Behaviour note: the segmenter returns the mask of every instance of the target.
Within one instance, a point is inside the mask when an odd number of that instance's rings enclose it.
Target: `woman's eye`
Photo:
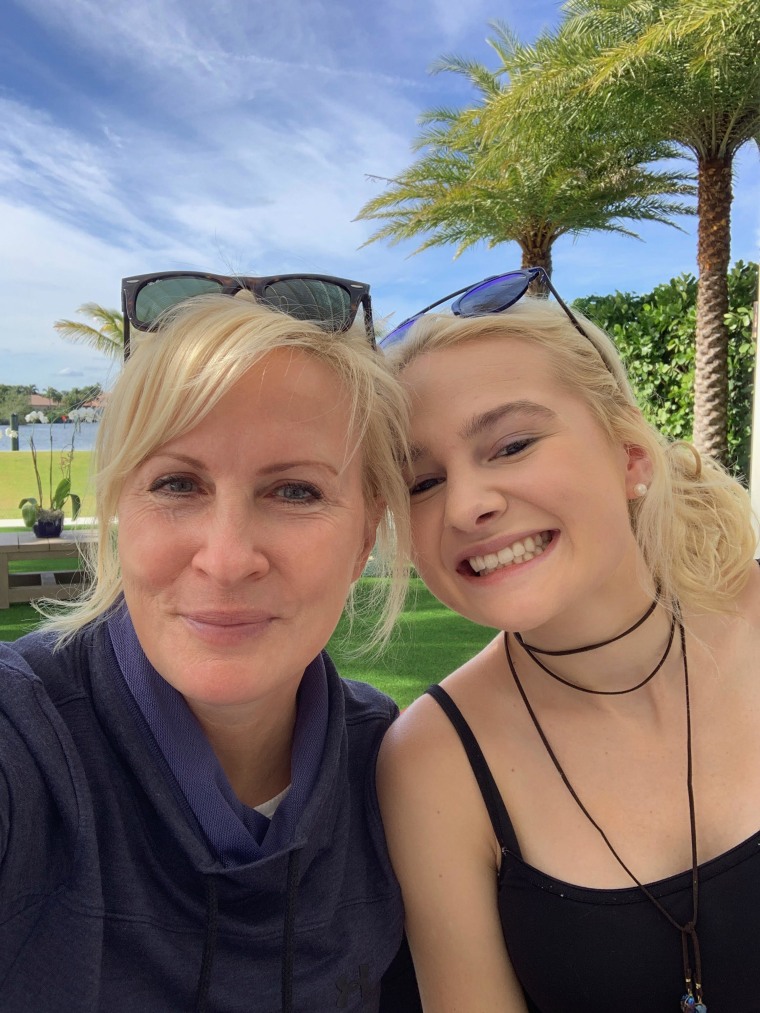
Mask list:
[[[197,485],[195,481],[187,476],[173,475],[163,476],[152,483],[149,488],[149,492],[161,492],[178,496],[186,495],[196,491]]]
[[[531,437],[525,437],[508,441],[498,449],[494,456],[497,457],[509,457],[520,453],[535,443],[535,438]]]
[[[294,503],[313,503],[323,500],[322,492],[315,486],[309,483],[299,482],[289,482],[278,487],[275,491],[275,495],[287,502]]]
[[[418,495],[427,491],[435,487],[443,481],[440,477],[431,477],[412,481],[409,485],[409,490],[410,496]]]

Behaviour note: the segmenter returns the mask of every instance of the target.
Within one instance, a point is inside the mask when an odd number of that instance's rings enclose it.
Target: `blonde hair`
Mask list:
[[[748,579],[756,543],[749,494],[719,464],[703,456],[689,443],[668,441],[642,415],[615,346],[609,337],[591,322],[576,314],[589,338],[580,334],[560,307],[543,299],[524,298],[504,313],[468,318],[428,314],[415,324],[402,344],[389,351],[389,363],[398,376],[418,355],[473,340],[514,338],[546,349],[556,381],[574,395],[582,398],[611,442],[641,448],[651,462],[652,476],[646,496],[629,502],[631,526],[646,565],[665,605],[679,601],[683,606],[715,612],[729,611]]]
[[[59,647],[87,623],[105,618],[121,597],[122,585],[115,530],[119,497],[128,476],[161,446],[197,425],[258,360],[278,349],[300,350],[331,369],[349,397],[350,431],[356,434],[355,445],[348,451],[361,453],[364,499],[369,509],[385,504],[376,541],[379,569],[391,579],[375,582],[381,599],[369,646],[381,643],[388,637],[405,597],[409,548],[408,493],[400,467],[406,452],[407,404],[398,381],[390,374],[383,356],[371,347],[363,330],[357,327],[343,333],[330,332],[315,323],[300,321],[247,299],[213,295],[195,297],[165,314],[158,332],[143,337],[124,367],[110,395],[100,425],[94,453],[94,471],[98,544],[89,564],[92,584],[76,601],[45,608],[46,628],[57,632]]]

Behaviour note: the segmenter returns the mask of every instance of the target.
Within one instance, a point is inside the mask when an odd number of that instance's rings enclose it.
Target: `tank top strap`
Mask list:
[[[451,722],[459,736],[472,769],[490,818],[495,835],[503,854],[507,852],[520,858],[521,854],[512,823],[490,769],[472,730],[456,704],[447,692],[439,685],[432,685],[425,691],[437,702]]]

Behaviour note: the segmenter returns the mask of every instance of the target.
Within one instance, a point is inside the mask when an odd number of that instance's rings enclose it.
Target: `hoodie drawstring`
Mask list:
[[[295,907],[298,888],[299,857],[300,853],[297,851],[290,851],[287,874],[285,915],[283,935],[282,960],[282,1013],[292,1013],[293,1005],[294,928],[295,920]]]
[[[282,1013],[292,1013],[293,1007],[294,928],[295,924],[295,909],[298,889],[299,859],[299,852],[293,850],[289,856],[287,873],[285,914],[283,933],[281,986],[282,1004]],[[216,881],[211,875],[206,880],[206,935],[196,995],[195,1013],[206,1013],[218,927],[218,901]]]
[[[218,902],[216,880],[211,876],[206,877],[206,907],[207,911],[206,924],[206,935],[196,997],[195,1013],[205,1013],[207,1006],[208,994],[210,986],[212,966],[215,953],[218,924]]]

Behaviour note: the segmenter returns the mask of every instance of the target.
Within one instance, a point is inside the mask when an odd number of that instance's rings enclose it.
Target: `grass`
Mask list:
[[[8,609],[0,610],[0,641],[13,641],[34,630],[41,618],[38,612],[29,604],[12,604]]]
[[[19,501],[27,497],[39,498],[30,451],[7,452],[3,450],[0,454],[0,518],[20,518]],[[82,498],[81,514],[85,517],[93,516],[94,510],[94,496],[90,481],[90,452],[76,450],[72,466],[72,490]],[[47,505],[49,478],[49,450],[37,452],[45,500]],[[61,477],[57,452],[53,453],[53,488],[55,489]],[[67,520],[71,513],[71,506],[68,502],[65,507]]]
[[[453,613],[434,598],[419,579],[415,578],[411,582],[407,603],[393,638],[378,656],[367,655],[354,657],[353,653],[366,637],[367,621],[357,618],[349,632],[347,619],[343,619],[327,648],[342,676],[368,682],[387,693],[403,708],[423,693],[430,684],[438,681],[484,647],[496,635],[494,630],[478,626]],[[358,584],[357,609],[361,614],[362,598],[366,598],[377,578],[365,578]]]
[[[342,620],[327,648],[343,676],[368,682],[387,693],[403,708],[420,695],[431,683],[436,682],[482,648],[494,635],[494,631],[473,624],[450,612],[432,596],[417,578],[412,581],[406,607],[393,640],[378,657],[351,657],[365,638],[369,620],[361,615],[378,578],[363,578],[358,585],[357,598],[358,616],[350,630],[346,619]],[[0,610],[0,641],[12,641],[31,631],[39,621],[39,615],[30,605],[15,604],[6,610]]]

